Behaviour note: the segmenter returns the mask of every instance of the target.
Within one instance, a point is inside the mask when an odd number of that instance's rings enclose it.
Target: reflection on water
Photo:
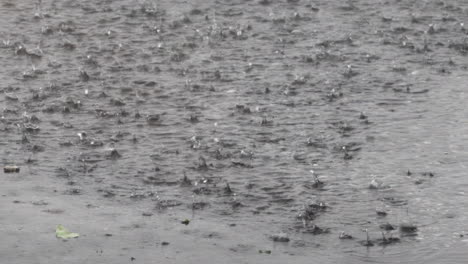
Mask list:
[[[35,5],[27,1],[3,2],[0,12],[3,66],[0,70],[2,115],[1,129],[3,162],[27,166],[30,173],[44,180],[37,185],[60,182],[65,195],[83,195],[128,206],[146,206],[159,213],[192,211],[194,216],[220,221],[235,222],[246,232],[262,238],[278,233],[286,233],[290,239],[288,245],[273,245],[295,255],[330,256],[336,262],[422,263],[445,259],[457,262],[464,258],[462,237],[467,231],[466,168],[468,135],[465,84],[467,79],[463,19],[467,6],[456,1],[414,3],[410,1],[349,1],[345,3],[338,1],[219,1],[213,2],[121,1],[42,1]],[[337,239],[342,231],[352,235],[354,239]],[[366,228],[373,246],[365,247]],[[406,231],[401,225],[414,225],[418,230]]]

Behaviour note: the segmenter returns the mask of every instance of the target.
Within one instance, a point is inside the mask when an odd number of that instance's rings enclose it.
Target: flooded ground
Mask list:
[[[468,257],[467,166],[468,155],[467,96],[468,41],[464,23],[468,13],[467,1],[356,0],[352,1],[263,0],[187,1],[23,1],[4,0],[0,7],[1,107],[0,140],[2,165],[20,165],[20,173],[0,175],[1,263],[201,263],[209,261],[236,263],[371,263],[464,263]],[[55,228],[59,223],[82,235],[66,242],[55,238]]]

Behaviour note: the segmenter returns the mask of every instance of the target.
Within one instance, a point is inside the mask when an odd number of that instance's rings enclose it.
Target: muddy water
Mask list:
[[[0,126],[2,163],[21,165],[21,174],[2,176],[2,206],[6,215],[2,222],[12,223],[46,210],[32,222],[40,226],[51,220],[50,211],[88,232],[106,233],[100,227],[120,229],[129,245],[122,246],[112,237],[104,241],[91,237],[66,249],[79,262],[80,251],[94,251],[93,245],[110,244],[108,259],[114,263],[129,263],[127,255],[117,254],[122,248],[144,256],[169,256],[174,263],[229,258],[243,263],[286,262],[306,263],[312,257],[325,263],[395,263],[462,263],[466,256],[467,217],[466,180],[467,141],[466,75],[468,46],[464,21],[468,13],[468,4],[460,1],[136,1],[2,1],[0,10],[1,32],[1,103],[3,112]],[[24,260],[38,255],[32,246],[14,246],[2,240],[2,254],[11,259],[22,249]],[[154,251],[148,244],[163,233],[172,239],[169,251]],[[284,233],[290,242],[273,242],[271,236]],[[407,224],[417,226],[416,232],[402,232],[398,227]],[[160,221],[169,228],[157,231],[155,221]],[[350,234],[355,239],[339,239],[341,231]],[[128,224],[129,219],[145,222],[143,226]],[[187,218],[193,222],[181,228],[180,221]],[[258,254],[258,250],[272,250],[272,255]],[[366,244],[366,228],[373,246]],[[52,242],[41,249],[48,250],[57,244]],[[5,229],[13,238],[15,232]],[[33,207],[23,207],[32,201]]]

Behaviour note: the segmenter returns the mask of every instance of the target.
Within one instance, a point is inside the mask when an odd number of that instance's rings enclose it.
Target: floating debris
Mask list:
[[[20,172],[20,168],[17,166],[11,165],[13,166],[5,166],[4,169],[4,173],[18,173]]]
[[[191,222],[190,221],[189,219],[184,219],[186,220],[181,221],[182,224],[187,225]]]
[[[58,225],[56,228],[56,237],[58,238],[67,239],[80,237],[78,233],[74,233],[69,231],[64,227],[62,225]]]

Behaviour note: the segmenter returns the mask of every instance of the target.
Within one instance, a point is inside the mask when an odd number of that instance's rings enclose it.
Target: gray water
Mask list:
[[[3,111],[0,126],[2,164],[18,164],[22,169],[19,177],[5,176],[5,183],[15,190],[3,188],[2,195],[7,198],[24,186],[61,199],[84,199],[123,208],[137,208],[154,218],[172,216],[226,226],[222,240],[240,245],[231,252],[244,263],[260,263],[265,256],[257,250],[269,248],[282,262],[303,263],[305,259],[314,258],[324,263],[465,263],[468,229],[466,168],[468,157],[465,147],[468,142],[466,95],[468,46],[463,22],[468,14],[468,3],[464,1],[169,1],[44,1],[40,3],[29,1],[3,1],[0,8],[1,38],[0,101]],[[300,217],[308,204],[322,202],[326,205],[306,227]],[[389,223],[397,229],[385,234],[400,239],[396,244],[380,245],[381,224]],[[417,226],[417,231],[409,234],[397,230],[404,222]],[[286,233],[290,242],[271,242],[270,235]],[[202,261],[210,260],[206,254],[195,246],[190,250]],[[375,245],[370,247],[361,244],[366,238],[365,228]],[[354,240],[338,239],[342,231],[352,235]],[[238,240],[240,235],[254,241],[247,245]],[[1,254],[15,254],[6,244]],[[382,184],[376,189],[368,188],[373,180]],[[312,170],[323,184],[317,188]],[[387,216],[378,216],[375,209],[387,211]],[[312,232],[314,223],[324,232]],[[185,174],[191,185],[181,182]]]

